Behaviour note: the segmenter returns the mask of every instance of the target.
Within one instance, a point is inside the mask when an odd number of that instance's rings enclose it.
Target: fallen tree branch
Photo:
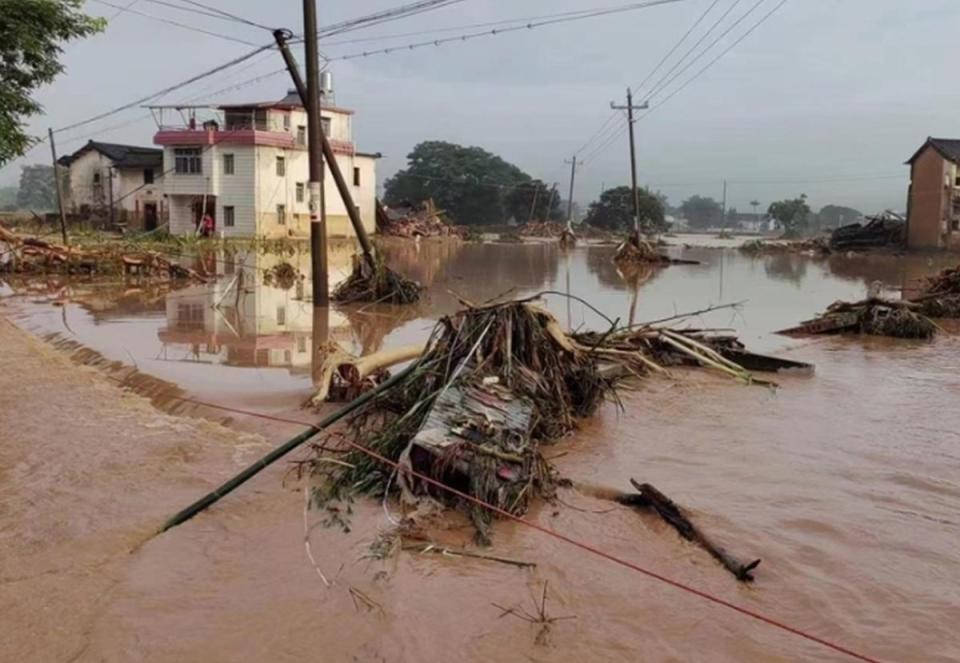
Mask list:
[[[754,581],[752,572],[762,561],[757,559],[745,564],[741,562],[722,548],[713,543],[706,535],[697,528],[674,502],[649,483],[639,483],[634,479],[630,479],[631,484],[639,491],[634,494],[623,494],[616,497],[616,501],[622,504],[639,508],[652,509],[664,520],[676,529],[683,538],[698,544],[712,555],[739,580],[745,582]]]

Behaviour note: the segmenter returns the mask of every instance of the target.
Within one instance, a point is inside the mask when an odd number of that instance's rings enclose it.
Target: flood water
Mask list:
[[[762,557],[754,585],[740,585],[702,550],[683,542],[668,526],[581,491],[564,490],[559,504],[534,507],[530,519],[659,573],[881,660],[944,661],[960,659],[960,400],[960,339],[950,332],[930,342],[834,337],[800,341],[772,333],[811,317],[837,299],[862,299],[869,284],[879,280],[890,298],[916,292],[921,278],[957,261],[949,257],[745,255],[726,247],[670,247],[670,255],[702,263],[622,273],[612,264],[613,246],[585,245],[563,252],[555,243],[483,244],[428,241],[388,243],[388,264],[427,286],[428,299],[414,308],[354,304],[317,313],[307,300],[306,285],[265,286],[262,275],[283,259],[306,275],[307,255],[208,255],[203,266],[217,283],[166,291],[141,291],[122,285],[52,280],[44,286],[10,283],[0,311],[20,326],[53,342],[77,344],[160,380],[196,399],[310,420],[298,407],[312,391],[314,347],[330,339],[359,354],[424,340],[438,319],[461,305],[546,292],[545,302],[566,328],[605,328],[605,318],[639,322],[725,305],[683,324],[734,330],[749,348],[816,364],[814,375],[778,375],[779,390],[742,386],[701,372],[648,380],[636,391],[622,393],[623,410],[608,405],[575,435],[556,444],[556,465],[577,483],[628,491],[630,478],[652,483],[687,509],[706,532],[741,557]],[[138,551],[125,588],[104,607],[88,660],[465,660],[570,661],[593,660],[844,660],[844,656],[697,598],[514,523],[497,523],[492,554],[537,562],[533,571],[488,562],[404,554],[386,563],[360,560],[379,530],[390,526],[379,504],[361,503],[350,535],[318,527],[310,534],[317,565],[341,577],[331,589],[320,583],[303,548],[302,499],[277,470],[263,473],[250,500],[228,498],[213,510]],[[547,644],[535,644],[537,627],[501,613],[494,605],[531,607],[545,580],[550,586],[548,613],[574,618],[554,623]],[[294,426],[258,422],[203,409],[192,411],[279,443],[299,431]],[[347,272],[352,248],[338,245],[330,258],[336,275]],[[453,517],[444,538],[467,546],[470,530]],[[359,587],[381,607],[369,611],[356,607],[346,588]],[[159,406],[177,409],[160,391],[150,394]]]

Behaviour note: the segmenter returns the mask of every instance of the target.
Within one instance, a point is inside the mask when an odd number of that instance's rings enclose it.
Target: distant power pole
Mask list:
[[[305,54],[306,58],[307,97],[305,104],[308,118],[309,196],[311,263],[313,295],[314,306],[328,306],[327,242],[326,229],[321,212],[321,189],[323,185],[323,144],[320,97],[317,22],[315,0],[303,0]]]
[[[59,212],[62,237],[64,245],[68,243],[66,227],[66,218],[64,204],[64,196],[62,188],[62,182],[58,170],[57,156],[53,132],[52,128],[48,128],[48,135],[50,144],[53,163],[53,168]]]
[[[628,117],[629,139],[631,166],[631,182],[633,202],[633,213],[634,235],[638,247],[641,239],[641,234],[639,220],[639,195],[637,185],[634,128],[634,121],[633,110],[644,110],[650,107],[647,102],[634,106],[632,99],[632,93],[630,88],[626,88],[627,100],[626,106],[617,106],[611,100],[610,105],[611,109],[618,110],[626,110]]]
[[[569,231],[572,227],[573,209],[573,198],[574,186],[577,163],[577,158],[575,154],[569,162],[571,165],[571,169],[567,209],[567,227]]]
[[[528,217],[528,223],[532,222],[534,215],[537,201],[539,196],[540,184],[537,184],[535,188],[533,199]]]
[[[723,197],[722,208],[721,227],[725,230],[727,223],[727,181],[728,180],[724,179],[723,184]]]

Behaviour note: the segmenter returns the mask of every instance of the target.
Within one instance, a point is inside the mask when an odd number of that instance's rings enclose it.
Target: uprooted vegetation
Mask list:
[[[24,273],[106,275],[122,274],[164,279],[191,279],[201,282],[206,280],[200,273],[167,258],[156,251],[119,242],[104,242],[79,246],[67,246],[35,237],[19,235],[0,227],[0,272]]]
[[[827,238],[812,238],[814,239],[791,241],[769,241],[758,239],[748,240],[739,246],[738,250],[744,254],[753,256],[766,255],[773,255],[789,253],[804,254],[819,256],[828,255],[832,252]]]
[[[488,542],[493,514],[476,501],[493,505],[500,514],[521,515],[533,499],[551,499],[561,480],[541,448],[575,430],[579,419],[591,416],[603,400],[616,398],[616,388],[628,379],[667,371],[665,365],[702,365],[748,383],[765,384],[724,354],[727,350],[744,352],[734,339],[652,325],[590,333],[567,334],[551,314],[529,299],[485,306],[471,306],[439,322],[432,337],[397,383],[379,393],[350,419],[346,427],[317,444],[307,465],[315,479],[312,504],[325,510],[328,524],[347,525],[350,501],[359,493],[383,497],[398,492],[405,507],[419,511],[425,504],[459,506],[468,512],[481,542]],[[399,466],[395,472],[377,456]],[[453,495],[439,485],[460,491]]]
[[[895,301],[876,298],[870,298],[859,302],[835,302],[821,315],[813,319],[802,322],[798,326],[783,330],[777,333],[792,336],[800,336],[847,333],[852,333],[899,338],[930,339],[939,331],[937,325],[920,311],[920,305],[909,301]]]
[[[423,289],[421,285],[390,269],[385,263],[381,255],[378,253],[369,261],[361,255],[354,255],[352,272],[341,284],[336,287],[332,295],[333,300],[343,303],[358,302],[372,302],[394,304],[413,304],[420,300]]]
[[[662,265],[681,264],[699,264],[698,261],[674,259],[658,250],[659,243],[644,240],[631,236],[620,243],[617,247],[614,257],[614,261],[619,264],[658,264]]]

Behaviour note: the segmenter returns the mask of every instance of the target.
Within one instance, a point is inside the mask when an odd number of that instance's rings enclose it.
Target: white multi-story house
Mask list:
[[[205,209],[214,219],[216,232],[225,236],[309,237],[307,117],[297,92],[293,91],[280,101],[176,109],[187,116],[184,126],[165,126],[162,121],[164,109],[160,109],[161,124],[153,142],[163,147],[164,189],[169,210],[170,231],[175,234],[194,233]],[[361,153],[356,150],[352,134],[353,111],[325,104],[321,114],[324,128],[367,232],[372,233],[375,227],[376,164],[379,154]],[[325,173],[324,189],[328,236],[348,236],[353,234],[345,207],[328,168]]]
[[[69,213],[82,219],[97,218],[108,220],[112,212],[112,222],[137,229],[154,230],[165,216],[163,193],[160,183],[163,161],[162,151],[154,148],[91,141],[76,151],[58,159],[58,165],[68,170],[65,205]]]

